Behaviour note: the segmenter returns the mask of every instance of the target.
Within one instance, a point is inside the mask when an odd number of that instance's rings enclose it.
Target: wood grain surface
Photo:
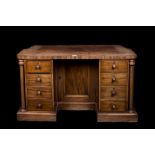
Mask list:
[[[22,50],[17,56],[18,59],[44,59],[42,60],[49,59],[134,59],[136,58],[136,54],[130,49],[119,45],[46,45],[42,46],[36,45],[37,46],[33,46],[30,48]]]

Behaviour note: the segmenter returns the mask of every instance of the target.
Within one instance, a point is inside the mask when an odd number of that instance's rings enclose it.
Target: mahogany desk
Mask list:
[[[21,107],[17,113],[17,120],[22,121],[56,121],[57,110],[95,110],[97,115],[97,122],[137,122],[138,118],[137,114],[134,108],[133,98],[134,94],[134,70],[136,54],[130,49],[117,45],[49,45],[47,46],[33,46],[27,49],[23,49],[17,56],[19,61],[20,71],[21,101]]]

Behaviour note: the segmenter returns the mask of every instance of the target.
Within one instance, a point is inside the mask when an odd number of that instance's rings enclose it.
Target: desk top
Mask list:
[[[24,48],[21,52],[17,54],[17,58],[20,59],[134,59],[136,58],[136,54],[130,49],[119,45],[36,45],[29,48],[25,49]]]

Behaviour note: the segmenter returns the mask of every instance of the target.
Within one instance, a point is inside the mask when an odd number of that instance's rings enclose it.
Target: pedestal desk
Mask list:
[[[119,45],[46,45],[42,46],[36,45],[27,49],[23,49],[17,56],[20,68],[21,103],[21,107],[17,113],[17,120],[22,121],[56,121],[57,110],[95,110],[96,112],[98,122],[138,122],[138,116],[135,110],[133,101],[134,93],[134,70],[136,55],[132,50]]]

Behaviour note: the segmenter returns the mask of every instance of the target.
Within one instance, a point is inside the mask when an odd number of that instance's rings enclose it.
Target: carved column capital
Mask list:
[[[135,60],[130,60],[129,63],[131,66],[135,65]]]
[[[18,60],[18,64],[20,65],[24,65],[24,60]]]

